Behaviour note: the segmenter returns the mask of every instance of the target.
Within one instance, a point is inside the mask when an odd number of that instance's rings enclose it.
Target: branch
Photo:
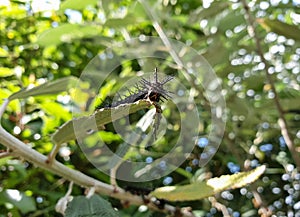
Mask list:
[[[15,156],[14,153],[10,152],[10,150],[8,149],[6,150],[0,150],[0,159],[3,158],[10,157],[11,156]]]
[[[255,22],[251,14],[250,9],[248,5],[245,0],[241,0],[242,3],[245,10],[245,18],[247,21],[249,26],[248,27],[248,31],[249,35],[253,38],[256,44],[257,52],[261,59],[261,60],[265,65],[265,72],[267,80],[271,87],[271,89],[274,94],[274,99],[275,105],[279,115],[278,123],[281,130],[281,133],[285,141],[294,161],[298,170],[300,170],[300,158],[297,152],[291,136],[289,133],[289,131],[287,123],[282,106],[281,106],[278,94],[275,87],[273,79],[269,71],[270,66],[264,56],[262,49],[261,42],[255,29]]]
[[[0,110],[0,121],[1,119],[1,118],[3,114],[4,113],[7,106],[9,102],[9,99],[5,99],[3,104],[1,105]]]
[[[115,198],[121,200],[129,202],[129,204],[140,205],[146,205],[151,209],[161,212],[174,214],[179,212],[176,207],[169,205],[165,205],[164,209],[159,209],[155,204],[151,202],[147,204],[144,201],[142,197],[134,195],[128,192],[123,189],[116,186],[110,185],[97,180],[79,171],[71,169],[70,168],[55,160],[51,164],[47,163],[48,157],[40,153],[28,146],[24,143],[12,135],[8,132],[0,125],[0,144],[5,146],[16,156],[21,157],[39,167],[52,173],[62,177],[80,186],[88,188],[95,188],[95,192]],[[181,216],[186,217],[193,217],[194,215],[191,211],[184,208],[180,209]],[[8,99],[0,108],[0,120],[9,101]]]

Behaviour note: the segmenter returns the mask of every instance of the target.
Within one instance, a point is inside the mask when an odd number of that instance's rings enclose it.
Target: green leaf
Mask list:
[[[59,26],[58,27],[47,30],[40,34],[38,38],[36,43],[42,46],[47,46],[54,45],[56,46],[64,42],[69,43],[73,41],[75,39],[87,37],[95,36],[99,35],[100,31],[99,27],[97,26],[91,25],[69,24],[63,24]]]
[[[150,107],[151,105],[147,100],[141,100],[137,102],[130,104],[124,104],[117,107],[111,108],[104,108],[97,110],[91,115],[73,119],[67,122],[58,129],[52,136],[52,141],[56,144],[61,144],[69,141],[85,135],[87,136],[89,131],[91,130],[91,126],[97,125],[96,126],[99,130],[104,125],[120,118],[137,111],[143,109]],[[77,126],[75,131],[74,126]]]
[[[224,62],[224,58],[229,56],[229,52],[228,48],[226,48],[224,43],[223,42],[221,37],[218,36],[214,38],[214,43],[212,43],[211,47],[210,45],[204,54],[203,55],[208,62],[213,65],[221,64]],[[219,52],[216,52],[217,51]]]
[[[80,216],[89,217],[95,217],[99,216],[104,217],[118,217],[119,215],[113,208],[110,203],[105,200],[99,196],[94,194],[91,198],[87,198],[83,196],[78,196],[73,199],[68,205],[65,213],[65,217],[76,217]]]
[[[32,89],[24,89],[11,95],[9,98],[9,100],[19,99],[22,98],[26,98],[32,96],[42,95],[51,94],[56,94],[60,92],[67,91],[70,87],[75,86],[75,85],[78,81],[76,77],[74,77],[70,76],[70,77],[61,78],[51,82],[47,82],[39,86],[31,88]]]
[[[265,18],[256,19],[260,25],[268,31],[274,32],[274,33],[285,36],[287,38],[291,38],[300,41],[300,30],[297,25],[292,25],[285,23],[282,22],[278,20],[274,20]]]
[[[70,112],[61,105],[56,102],[52,101],[53,102],[49,101],[51,102],[43,102],[39,105],[42,109],[44,111],[51,116],[52,116],[59,120],[61,119],[65,121],[69,120],[71,117],[71,116]]]
[[[229,10],[226,10],[226,14],[225,16],[220,18],[220,21],[218,25],[218,30],[222,30],[220,31],[225,32],[227,31],[225,30],[232,29],[237,26],[244,22],[244,15],[240,13],[236,12],[233,12]]]
[[[9,54],[10,53],[6,50],[0,47],[0,57],[7,57]]]
[[[129,14],[123,18],[115,18],[109,19],[105,22],[104,26],[111,28],[121,28],[128,25],[136,25],[140,20],[141,22],[140,18],[138,21],[137,19],[133,14]]]
[[[253,75],[247,78],[245,78],[245,82],[246,81],[244,84],[246,89],[252,89],[256,91],[260,91],[262,90],[264,85],[265,85],[265,75],[263,74],[256,74],[258,75]]]
[[[78,0],[66,0],[65,2],[64,0],[60,6],[60,10],[64,10],[68,9],[79,10],[85,9],[87,6],[91,5],[93,6],[97,4],[98,0],[84,0],[86,1]]]
[[[261,166],[251,171],[238,173],[231,175],[223,175],[223,176],[210,179],[204,182],[196,182],[188,185],[180,186],[170,186],[158,188],[150,194],[160,199],[165,199],[171,201],[186,201],[203,199],[225,190],[230,189],[239,188],[253,182],[259,178],[264,172],[266,167],[265,166]]]
[[[246,118],[249,113],[252,107],[251,106],[251,105],[247,99],[245,99],[233,96],[230,100],[230,102],[228,102],[228,106],[232,113],[238,115],[244,115]]]
[[[14,69],[4,67],[0,67],[0,77],[6,77],[11,76],[15,74],[14,71]]]
[[[7,203],[7,202],[12,204],[16,207],[24,214],[31,212],[36,210],[36,207],[34,199],[25,195],[25,194],[15,189],[7,189],[1,192],[0,193],[0,204],[3,203]]]
[[[223,1],[214,1],[209,8],[206,8],[200,7],[193,12],[189,15],[189,22],[187,23],[192,23],[197,22],[200,20],[202,20],[215,17],[221,13],[230,6],[229,2]]]

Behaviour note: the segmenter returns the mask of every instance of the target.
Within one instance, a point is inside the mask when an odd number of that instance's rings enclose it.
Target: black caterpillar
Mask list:
[[[129,94],[129,95],[124,98],[118,94],[120,99],[116,101],[112,101],[110,97],[108,100],[102,104],[96,107],[96,109],[105,108],[111,108],[116,107],[122,104],[131,103],[137,102],[138,100],[147,99],[154,103],[157,103],[161,101],[165,101],[163,99],[167,100],[170,96],[170,91],[166,90],[163,86],[168,82],[174,78],[171,76],[167,76],[163,81],[159,81],[158,78],[157,72],[157,68],[155,68],[154,79],[154,81],[148,80],[144,78],[141,79],[134,87],[135,87],[135,91],[134,91],[127,89]]]
[[[156,135],[160,122],[162,111],[158,102],[166,100],[172,96],[170,96],[171,92],[165,89],[164,90],[164,85],[168,82],[174,78],[172,76],[168,76],[160,82],[158,79],[158,72],[156,67],[155,69],[154,76],[154,80],[147,80],[143,78],[133,87],[136,87],[134,91],[127,89],[129,95],[124,98],[119,94],[119,100],[115,101],[111,100],[111,98],[107,98],[105,102],[100,105],[96,107],[96,110],[102,108],[113,108],[123,104],[132,103],[136,102],[140,100],[148,100],[155,106],[156,110],[156,114],[154,132],[154,137],[156,140]]]
[[[125,191],[127,191],[135,195],[140,195],[142,198],[145,204],[149,203],[148,199],[146,199],[146,195],[147,196],[155,189],[151,188],[147,188],[134,186],[125,186]],[[152,198],[151,202],[158,208],[160,209],[164,209],[166,202],[165,200],[156,198]]]
[[[127,191],[135,195],[145,195],[143,196],[147,195],[154,190],[153,188],[149,188],[134,186],[125,186],[125,191]]]

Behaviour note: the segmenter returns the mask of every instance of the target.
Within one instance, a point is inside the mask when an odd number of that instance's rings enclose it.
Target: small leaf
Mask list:
[[[244,115],[246,118],[247,116],[251,110],[251,107],[249,101],[246,101],[248,100],[237,97],[232,97],[232,98],[228,104],[228,106],[232,112],[237,115]]]
[[[36,210],[36,207],[34,199],[25,195],[25,194],[15,189],[7,189],[1,192],[0,193],[0,202],[3,201],[1,202],[5,201],[12,204],[16,207],[24,214],[31,212]]]
[[[115,18],[109,19],[105,22],[104,26],[111,28],[123,28],[124,26],[131,25],[139,23],[138,22],[137,18],[132,14],[129,14],[123,18]]]
[[[0,47],[0,57],[7,57],[9,55],[8,51],[3,48]]]
[[[11,76],[15,74],[14,71],[14,69],[4,67],[0,67],[0,77],[6,77]]]
[[[83,196],[78,196],[73,199],[68,205],[65,213],[65,217],[76,217],[80,216],[89,217],[95,217],[99,216],[104,217],[118,217],[119,215],[113,208],[110,203],[99,196],[94,194],[91,198],[87,198]]]
[[[42,46],[58,45],[64,42],[68,42],[69,43],[73,41],[75,39],[87,37],[95,36],[99,35],[100,30],[97,26],[91,25],[68,24],[63,24],[59,26],[48,30],[47,30],[40,34],[38,38],[36,43]]]
[[[65,0],[67,1],[63,1],[60,6],[60,10],[64,10],[68,9],[79,10],[85,9],[87,6],[91,5],[93,6],[97,4],[98,0],[84,0],[86,1],[78,0]]]
[[[214,43],[212,43],[211,47],[210,45],[204,54],[203,55],[209,62],[209,63],[214,65],[221,64],[223,63],[224,59],[224,57],[228,57],[230,52],[224,45],[221,38],[215,38]],[[219,52],[214,52],[217,50]]]
[[[188,23],[192,23],[202,20],[215,17],[216,16],[223,12],[225,10],[229,8],[229,3],[225,1],[214,1],[209,8],[205,8],[205,9],[202,7],[197,8],[194,12],[190,14]]]
[[[237,26],[244,22],[244,15],[240,13],[229,11],[231,10],[226,10],[226,15],[220,19],[220,21],[218,26],[218,30],[220,30],[224,32],[229,29],[232,29]]]
[[[26,98],[32,96],[42,95],[49,94],[55,94],[63,91],[67,91],[70,87],[75,85],[77,82],[78,81],[77,78],[70,76],[71,77],[62,78],[54,81],[48,82],[45,83],[39,86],[31,88],[32,89],[25,89],[20,91],[13,94],[9,97],[9,100],[24,98]]]
[[[137,102],[130,104],[125,104],[112,108],[103,108],[96,111],[91,115],[73,119],[67,122],[58,129],[52,136],[52,141],[56,144],[61,144],[77,138],[80,138],[85,135],[87,136],[89,131],[92,130],[91,127],[94,126],[100,129],[104,125],[120,118],[137,111],[143,109],[150,107],[151,105],[147,100],[141,100]]]
[[[180,186],[170,186],[158,188],[150,194],[160,199],[165,199],[171,201],[184,201],[197,200],[202,199],[208,197],[225,190],[230,189],[239,188],[253,182],[258,179],[260,175],[264,173],[266,166],[261,166],[251,171],[238,173],[231,175],[224,175],[220,177],[210,179],[205,182],[196,182],[188,185]]]
[[[278,20],[274,20],[265,18],[259,18],[261,19],[257,19],[258,23],[264,28],[268,31],[274,32],[274,33],[285,36],[287,38],[291,38],[299,41],[300,39],[300,30],[297,25],[292,25],[285,23],[282,22]]]

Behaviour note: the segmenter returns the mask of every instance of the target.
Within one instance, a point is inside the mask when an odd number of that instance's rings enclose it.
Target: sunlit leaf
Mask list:
[[[20,91],[13,94],[8,98],[11,100],[15,99],[26,98],[32,96],[44,95],[49,94],[55,94],[59,93],[63,91],[67,91],[70,87],[75,86],[78,80],[74,77],[66,77],[54,81],[48,82],[45,83],[39,86],[31,88],[32,89],[25,89]]]
[[[9,55],[8,51],[0,47],[0,57],[7,57]]]
[[[94,194],[91,198],[87,198],[83,196],[78,196],[73,199],[68,205],[65,213],[65,217],[76,217],[80,216],[89,217],[94,217],[98,216],[105,217],[118,217],[119,215],[113,208],[110,203],[99,196]]]
[[[26,11],[25,7],[20,7],[17,5],[12,5],[12,7],[7,7],[1,8],[0,12],[0,16],[3,17],[7,16],[8,17],[15,19],[21,19],[25,18],[28,15]]]
[[[44,112],[45,111],[48,114],[54,117],[56,117],[56,119],[68,120],[72,117],[71,116],[70,112],[61,105],[55,102],[44,102],[40,104],[40,106]]]
[[[91,125],[92,127],[95,123],[99,130],[104,125],[120,118],[137,111],[143,109],[150,107],[151,105],[147,100],[141,100],[132,104],[124,104],[117,107],[111,108],[103,108],[96,111],[91,115],[73,119],[67,122],[58,129],[52,136],[52,141],[56,144],[61,144],[68,141],[76,139],[76,136],[82,136],[86,135],[86,137],[91,129]],[[77,126],[75,131],[74,126]]]
[[[99,35],[101,29],[97,27],[99,26],[87,25],[71,24],[67,23],[69,24],[63,24],[55,28],[54,28],[47,30],[41,34],[39,36],[36,43],[42,46],[57,45],[58,45],[64,42],[69,43],[73,41],[75,39]]]
[[[6,77],[14,75],[14,69],[4,67],[0,67],[0,77]]]
[[[221,19],[218,26],[218,30],[224,31],[224,32],[229,29],[232,29],[237,26],[244,22],[244,15],[240,13],[235,12],[234,14],[232,11],[227,10],[226,16],[221,18]]]
[[[96,5],[96,3],[100,1],[96,0],[84,0],[86,1],[78,0],[66,0],[61,3],[60,10],[64,10],[68,9],[79,10],[85,9],[86,7],[90,5],[92,6]]]
[[[265,18],[261,18],[256,20],[260,23],[262,27],[266,29],[268,31],[274,32],[274,33],[285,36],[287,38],[291,38],[296,40],[300,40],[300,30],[298,26],[285,23],[278,20],[274,20]]]
[[[128,15],[123,18],[116,18],[108,19],[105,23],[104,25],[107,27],[112,28],[118,28],[123,27],[127,25],[130,25],[137,24],[138,20],[137,19],[134,15],[130,14]]]
[[[205,19],[209,18],[214,17],[222,12],[229,7],[229,3],[225,1],[214,1],[209,8],[202,8],[202,7],[197,9],[192,13],[190,14],[189,23],[194,22]]]
[[[170,186],[158,188],[150,194],[161,199],[165,199],[171,201],[184,201],[197,200],[202,199],[208,197],[225,190],[230,189],[239,188],[253,182],[259,178],[264,172],[266,167],[265,166],[261,166],[251,171],[238,173],[231,175],[224,175],[220,177],[210,179],[204,182],[196,182],[188,185],[180,186]]]

